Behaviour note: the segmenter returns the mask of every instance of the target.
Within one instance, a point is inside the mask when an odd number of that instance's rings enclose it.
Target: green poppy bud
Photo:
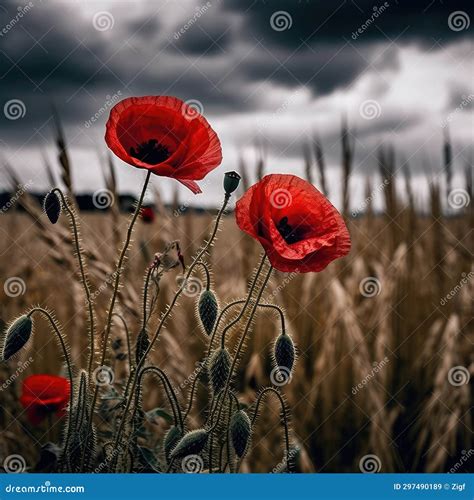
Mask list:
[[[238,187],[240,182],[241,177],[237,172],[233,171],[225,173],[224,180],[224,184],[223,182],[225,192],[229,195],[235,191]]]
[[[2,351],[1,358],[4,362],[8,360],[20,350],[21,350],[28,341],[32,332],[33,322],[29,315],[22,315],[11,324],[6,333]]]
[[[218,310],[218,306],[216,298],[214,293],[210,290],[204,290],[201,294],[199,301],[198,308],[199,316],[203,325],[204,329],[209,336],[213,329],[215,322],[217,318]]]

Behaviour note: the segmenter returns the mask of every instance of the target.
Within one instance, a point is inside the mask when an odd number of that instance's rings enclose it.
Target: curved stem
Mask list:
[[[284,428],[285,444],[286,453],[287,471],[290,472],[290,447],[289,438],[288,415],[288,410],[286,406],[285,402],[279,391],[272,387],[267,387],[261,391],[256,401],[254,414],[252,420],[252,426],[254,425],[258,417],[258,413],[261,402],[267,393],[273,393],[278,399],[280,403],[281,408],[282,420],[282,424]]]
[[[218,414],[217,421],[220,421],[225,401],[228,393],[234,370],[238,361],[241,352],[254,317],[255,313],[264,290],[270,278],[273,268],[270,264],[269,269],[265,278],[259,290],[248,319],[242,336],[237,347],[229,372],[227,379],[226,384],[223,390],[224,396],[222,399],[223,403],[220,405]],[[224,330],[223,334],[226,332]]]
[[[206,356],[201,364],[201,367],[193,381],[190,394],[187,408],[185,413],[184,420],[186,421],[192,407],[196,388],[199,377],[203,370],[207,360],[211,354],[214,340],[217,333],[220,322],[223,317],[228,310],[235,305],[245,303],[245,306],[241,310],[235,320],[235,322],[239,321],[243,315],[257,284],[258,278],[265,262],[265,254],[264,254],[257,269],[254,274],[250,287],[247,298],[245,299],[232,302],[226,305],[220,313],[214,326]]]
[[[201,261],[200,261],[196,264],[202,267],[205,273],[206,277],[206,290],[209,291],[210,287],[211,280],[210,276],[210,272],[205,262]]]
[[[164,371],[157,367],[153,366],[148,366],[150,367],[143,368],[138,375],[137,389],[135,392],[135,405],[132,414],[131,420],[133,421],[136,415],[138,408],[138,402],[140,395],[142,386],[143,378],[149,371],[159,377],[163,385],[171,408],[173,413],[174,420],[174,424],[177,428],[179,426],[182,432],[184,432],[184,424],[180,407],[176,395],[167,375]],[[110,469],[113,470],[117,462],[115,459]]]
[[[158,325],[155,333],[148,347],[137,364],[137,373],[145,362],[146,358],[152,349],[154,344],[158,338],[161,331],[173,308],[185,287],[187,281],[203,256],[206,253],[216,237],[220,221],[230,198],[230,195],[226,194],[224,200],[224,202],[216,218],[216,219],[213,231],[208,241],[203,247],[193,261],[189,268],[182,285],[180,287],[176,292],[171,302],[168,306]],[[127,414],[130,408],[132,398],[128,397],[115,441],[116,445],[120,441],[124,426]],[[130,394],[133,394],[137,383],[137,376],[135,376],[132,383]]]
[[[157,375],[158,375],[163,384],[166,393],[171,407],[173,412],[174,420],[175,425],[180,427],[181,431],[185,430],[184,429],[184,423],[180,407],[178,402],[177,397],[171,384],[168,377],[164,371],[157,367],[153,366],[149,366],[142,369],[138,377],[138,387],[141,387],[143,378],[149,371]],[[134,408],[134,415],[136,411],[136,407]]]
[[[87,278],[87,274],[81,250],[79,236],[78,223],[77,223],[74,211],[70,206],[65,196],[59,188],[54,188],[51,192],[56,192],[60,197],[65,208],[69,216],[72,226],[77,257],[80,270],[82,284],[85,292],[89,316],[89,339],[90,344],[89,349],[88,374],[90,379],[91,376],[93,361],[95,346],[95,322],[94,311],[89,284]]]
[[[40,307],[35,307],[26,315],[30,316],[37,312],[41,313],[49,321],[51,326],[59,341],[66,363],[70,385],[69,404],[68,429],[67,428],[65,443],[63,451],[63,456],[66,454],[69,444],[72,424],[74,388],[73,381],[73,375],[72,364],[70,359],[66,342],[58,326],[56,321],[48,311]]]
[[[282,335],[285,335],[286,331],[285,320],[284,314],[282,310],[279,306],[275,304],[265,303],[259,303],[258,302],[257,307],[262,308],[269,308],[275,310],[279,313],[281,325],[281,331]],[[224,348],[225,346],[225,335],[226,331],[225,329],[222,333],[221,342],[221,347]]]
[[[150,266],[149,266],[147,271],[144,284],[143,297],[143,308],[142,329],[145,329],[147,322],[147,317],[148,295],[148,291],[150,279],[154,269],[152,265]]]
[[[129,364],[129,370],[131,370],[133,361],[132,360],[132,351],[131,346],[130,333],[126,322],[122,315],[118,313],[113,313],[112,317],[113,316],[118,317],[121,321],[124,327],[126,334],[127,348],[128,352]]]
[[[238,316],[225,327],[222,333],[222,337],[224,337],[227,331],[240,321],[246,309],[250,302],[253,290],[256,285],[257,280],[260,273],[264,265],[266,258],[266,254],[263,254],[257,271],[254,279],[253,286],[249,292],[247,296],[246,300],[242,309]],[[263,290],[263,288],[260,293],[260,297]],[[258,303],[259,297],[256,302]],[[265,283],[264,287],[266,285],[266,281]]]
[[[125,241],[119,257],[115,273],[115,278],[113,291],[109,308],[103,341],[101,357],[100,362],[100,366],[104,365],[107,351],[108,340],[110,333],[113,313],[115,304],[117,297],[124,262],[131,239],[134,226],[140,212],[141,207],[149,181],[151,175],[151,171],[147,171],[146,177],[137,206],[131,219],[127,232]],[[89,438],[99,390],[99,385],[96,384],[91,406],[91,410],[86,437],[86,443]],[[85,453],[84,451],[81,461],[81,470],[83,469],[85,458]]]

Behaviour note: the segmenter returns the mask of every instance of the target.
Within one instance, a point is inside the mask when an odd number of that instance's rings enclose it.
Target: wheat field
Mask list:
[[[467,167],[464,186],[456,191],[469,196],[454,210],[447,210],[453,190],[443,176],[422,178],[429,188],[429,199],[423,204],[416,199],[409,171],[396,164],[393,155],[386,151],[379,154],[380,175],[367,178],[365,201],[357,213],[350,211],[351,154],[343,156],[343,212],[353,242],[350,256],[332,264],[323,273],[297,274],[275,273],[265,293],[265,301],[282,306],[297,349],[298,360],[290,381],[279,387],[290,409],[290,434],[295,461],[300,472],[443,472],[466,472],[472,469],[472,376],[474,372],[472,304],[473,287],[473,237],[472,171]],[[53,310],[68,338],[74,365],[85,367],[87,354],[86,309],[67,218],[52,227],[34,199],[24,190],[13,166],[7,165],[11,192],[20,192],[14,207],[1,214],[1,275],[5,286],[0,290],[2,326],[35,304]],[[154,254],[176,239],[188,263],[211,232],[215,212],[197,213],[181,205],[178,197],[172,206],[164,206],[155,187],[156,218],[152,224],[137,223],[120,290],[117,311],[125,318],[133,348],[139,328],[139,316],[144,274]],[[61,422],[56,419],[52,429],[30,427],[17,400],[23,378],[30,373],[64,374],[61,357],[47,324],[38,318],[34,338],[14,361],[0,365],[0,457],[20,453],[29,464],[37,463],[38,443],[59,439]],[[196,300],[206,276],[196,273],[196,291],[181,297],[153,353],[153,362],[166,371],[181,404],[185,406],[209,342],[197,319]],[[82,250],[86,258],[99,324],[105,321],[118,245],[123,240],[129,218],[114,205],[107,212],[79,212]],[[232,212],[228,212],[209,256],[213,286],[221,307],[244,296],[251,276],[260,258],[261,247],[237,229]],[[258,313],[235,379],[242,403],[250,406],[261,389],[271,384],[272,363],[271,347],[279,326],[274,311],[261,309]],[[269,395],[252,435],[252,449],[240,465],[240,472],[268,472],[281,470],[284,454],[279,405]],[[113,355],[108,358],[118,388],[126,378],[128,353],[124,324],[116,316],[112,330]],[[181,274],[177,268],[163,275],[152,324],[156,324],[175,291]],[[202,425],[207,415],[206,374],[202,373],[196,383],[198,396],[190,414],[190,427]],[[314,156],[309,156],[302,174],[323,190],[327,190],[320,148],[315,146]],[[148,379],[143,390],[144,410],[167,406],[160,384]],[[75,199],[66,150],[60,157],[62,179],[71,200]],[[151,424],[152,439],[159,440],[169,427],[165,417]],[[250,166],[241,161],[239,168],[245,189],[249,186]],[[383,210],[374,210],[372,193],[379,188],[383,198]],[[20,278],[20,292],[8,291],[6,284],[11,277]],[[235,345],[240,329],[236,328],[229,337],[230,346]],[[256,178],[264,175],[264,163],[256,166]],[[107,187],[117,197],[112,175]]]

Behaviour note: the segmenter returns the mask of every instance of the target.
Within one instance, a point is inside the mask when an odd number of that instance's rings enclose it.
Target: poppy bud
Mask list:
[[[50,191],[45,197],[43,203],[43,209],[51,223],[54,224],[57,222],[61,213],[61,202],[59,197],[55,191]]]
[[[29,315],[22,315],[11,324],[6,333],[1,357],[2,361],[6,361],[19,351],[29,340],[32,330],[33,322]]]
[[[284,371],[289,375],[292,371],[295,359],[295,348],[292,340],[290,336],[285,333],[280,335],[275,341],[274,350],[274,355],[276,363],[279,369]]]
[[[142,358],[148,348],[150,341],[148,337],[148,335],[145,329],[142,329],[138,335],[137,337],[136,344],[136,363],[138,364]]]
[[[175,447],[178,442],[182,437],[182,432],[177,426],[172,426],[167,432],[164,437],[163,444],[164,451],[166,459],[169,463],[170,459],[170,455],[172,451]]]
[[[214,326],[215,322],[217,318],[218,310],[218,306],[216,298],[214,293],[210,290],[204,290],[201,294],[199,301],[198,308],[200,318],[204,328],[207,334],[210,335]]]
[[[243,410],[238,410],[232,417],[230,424],[230,430],[232,442],[236,454],[240,459],[244,455],[248,445],[251,432],[251,424],[250,420],[248,416]]]
[[[187,456],[201,453],[205,447],[208,441],[209,434],[207,430],[203,429],[199,429],[187,433],[181,438],[175,447],[172,451],[170,455],[171,460],[183,458]]]
[[[228,352],[225,348],[223,349],[221,348],[213,353],[210,359],[209,364],[209,373],[211,385],[214,394],[217,394],[224,388],[228,378],[230,370],[231,360]]]
[[[229,195],[235,191],[238,187],[240,182],[241,177],[237,172],[233,171],[225,173],[224,180],[224,184],[223,182],[225,192]]]

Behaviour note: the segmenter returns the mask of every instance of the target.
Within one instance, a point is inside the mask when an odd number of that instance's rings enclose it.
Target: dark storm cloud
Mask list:
[[[372,19],[370,25],[356,39],[356,43],[371,41],[386,41],[403,36],[397,43],[416,40],[427,43],[434,38],[444,41],[469,35],[466,30],[455,31],[448,26],[449,14],[459,10],[467,13],[472,10],[472,0],[452,0],[448,1],[432,0],[390,0],[386,2],[370,0],[342,0],[334,1],[312,0],[307,1],[281,0],[264,1],[254,0],[230,0],[225,2],[225,8],[230,11],[245,12],[247,21],[246,26],[247,36],[261,38],[264,43],[279,45],[294,49],[303,43],[311,45],[318,43],[330,42],[334,43],[349,39],[374,13],[378,8],[378,16]],[[291,17],[291,27],[287,29],[275,30],[271,23],[272,15],[279,11],[286,11]]]
[[[433,45],[433,37],[445,42],[452,42],[471,33],[467,30],[457,32],[449,29],[447,19],[453,10],[470,10],[467,2],[457,0],[448,3],[411,1],[388,2],[389,6],[355,41],[351,35],[373,14],[373,7],[384,5],[370,1],[344,2],[248,1],[227,0],[207,2],[213,4],[178,37],[174,36],[192,17],[196,11],[192,6],[169,24],[166,9],[156,9],[157,3],[141,2],[136,16],[128,16],[127,11],[110,9],[115,18],[114,29],[102,32],[94,28],[90,19],[78,17],[77,2],[38,3],[13,29],[0,38],[0,105],[11,99],[21,99],[26,107],[25,118],[13,122],[0,115],[0,128],[4,142],[36,141],[47,135],[51,124],[41,128],[51,117],[51,101],[55,102],[64,123],[80,134],[85,122],[101,108],[110,96],[120,92],[121,96],[168,93],[182,98],[200,100],[207,114],[225,116],[232,113],[269,110],[263,94],[274,87],[292,90],[307,85],[315,99],[351,86],[365,72],[372,74],[389,68],[396,73],[399,63],[399,45],[409,41]],[[279,9],[291,14],[291,28],[281,31],[271,29],[270,18]],[[16,15],[18,5],[9,0],[0,9],[0,22],[3,27]],[[371,96],[376,98],[388,89],[382,80]],[[360,129],[361,134],[372,135],[372,130]],[[385,36],[394,39],[402,34],[394,45]],[[452,102],[456,100],[458,91],[453,89]],[[282,140],[294,140],[282,134]]]
[[[173,40],[176,48],[185,53],[195,56],[211,56],[228,52],[231,48],[232,41],[234,37],[234,31],[232,21],[232,16],[223,15],[219,13],[215,13],[212,18],[203,16],[200,20],[192,25],[185,33],[181,34],[177,30],[173,35]]]

